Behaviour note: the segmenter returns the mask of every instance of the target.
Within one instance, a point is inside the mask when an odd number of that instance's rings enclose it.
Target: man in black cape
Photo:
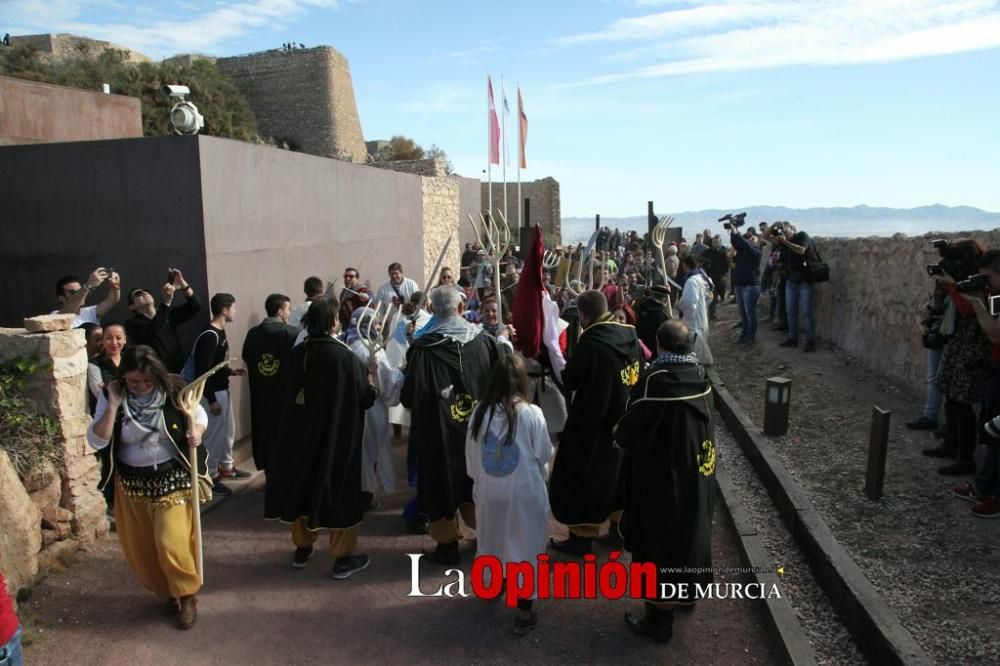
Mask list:
[[[506,349],[492,336],[466,321],[461,315],[462,295],[455,287],[441,286],[430,292],[434,319],[418,332],[408,351],[400,403],[411,410],[409,445],[416,458],[419,509],[428,516],[430,535],[437,544],[436,550],[428,554],[428,560],[444,564],[457,564],[460,560],[458,547],[461,536],[457,512],[470,527],[476,527],[471,480],[467,475],[465,459],[465,442],[469,416],[486,389],[493,364]]]
[[[333,579],[343,579],[369,566],[370,556],[355,554],[364,509],[361,490],[361,455],[365,410],[372,406],[377,393],[368,380],[369,373],[354,353],[343,343],[331,336],[339,326],[338,315],[339,302],[335,297],[313,300],[306,315],[308,339],[289,353],[281,373],[282,411],[279,427],[285,439],[282,447],[271,447],[266,476],[265,517],[291,523],[291,536],[296,549],[292,563],[294,568],[304,568],[312,553],[318,530],[331,529],[330,550],[334,560]]]
[[[260,470],[265,470],[268,459],[268,449],[273,446],[278,432],[281,401],[280,395],[279,372],[282,363],[292,348],[299,330],[287,324],[291,309],[290,297],[280,294],[270,294],[265,301],[266,318],[257,326],[250,329],[246,335],[241,354],[248,370],[251,411],[252,449],[255,466]]]
[[[638,633],[666,643],[672,636],[673,610],[676,603],[692,604],[696,585],[711,584],[712,478],[715,471],[716,455],[711,418],[712,385],[693,352],[693,342],[689,329],[683,322],[672,320],[662,325],[657,333],[659,355],[631,392],[626,412],[615,428],[615,441],[627,451],[626,497],[621,526],[625,549],[631,552],[633,562],[653,562],[657,568],[657,597],[645,601],[645,615],[641,619],[626,612],[626,623]],[[687,594],[681,594],[681,584],[687,584]],[[662,584],[668,584],[665,595]]]
[[[656,333],[663,322],[671,318],[667,305],[670,297],[670,287],[657,285],[650,288],[648,296],[640,302],[636,308],[637,323],[636,328],[638,336],[650,351],[656,348]]]
[[[569,528],[570,535],[567,541],[551,541],[555,550],[581,556],[591,552],[592,539],[598,535],[600,526],[605,520],[617,521],[623,506],[622,480],[624,452],[613,445],[612,428],[624,412],[630,388],[639,378],[642,355],[634,327],[617,323],[607,309],[606,297],[598,291],[586,291],[576,300],[582,331],[577,345],[562,374],[564,390],[574,393],[554,463],[550,486],[550,502],[553,516]]]

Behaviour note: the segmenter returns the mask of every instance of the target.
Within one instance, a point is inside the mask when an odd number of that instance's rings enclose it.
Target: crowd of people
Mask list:
[[[982,518],[1000,518],[1000,357],[1000,311],[990,305],[991,294],[1000,294],[1000,250],[988,249],[972,238],[953,241],[932,241],[940,255],[940,261],[927,267],[934,284],[924,320],[923,344],[926,349],[927,397],[921,417],[906,424],[909,429],[932,432],[941,442],[923,450],[925,456],[950,460],[937,471],[945,476],[974,476],[973,480],[954,487],[953,496],[969,503],[972,515]],[[980,444],[984,445],[984,453],[977,467],[975,452]]]
[[[348,266],[339,289],[314,276],[305,279],[301,303],[276,292],[264,302],[266,316],[242,341],[243,368],[230,368],[227,327],[236,317],[237,299],[227,292],[212,295],[207,322],[186,350],[177,328],[201,314],[201,299],[176,267],[156,289],[131,288],[126,295],[131,315],[124,323],[100,321],[120,299],[121,279],[112,269],[96,268],[84,281],[70,275],[57,282],[59,311],[73,313],[87,335],[92,422],[87,441],[101,454],[103,487],[128,564],[144,586],[162,598],[183,629],[194,625],[201,579],[192,540],[191,466],[195,464],[204,499],[233,492],[228,483],[252,476],[233,464],[234,420],[229,381],[248,376],[253,462],[266,476],[265,517],[289,523],[293,568],[306,568],[321,532],[329,532],[333,579],[343,580],[369,567],[372,559],[360,546],[364,512],[379,506],[378,494],[398,492],[392,444],[406,442],[406,482],[414,491],[403,512],[403,529],[428,534],[435,547],[424,558],[447,567],[461,563],[462,523],[477,530],[477,555],[492,555],[506,562],[531,561],[549,549],[569,557],[591,556],[595,538],[620,543],[636,560],[656,563],[658,583],[711,582],[711,485],[715,461],[706,367],[713,362],[708,340],[710,322],[730,287],[740,310],[738,344],[753,344],[757,336],[757,303],[762,287],[770,290],[773,320],[788,329],[785,346],[797,345],[801,310],[806,352],[814,349],[810,283],[802,280],[802,257],[810,257],[811,240],[788,224],[729,230],[729,246],[707,229],[690,246],[682,239],[661,248],[647,236],[603,230],[589,255],[583,244],[542,252],[542,245],[495,258],[473,243],[465,246],[458,272],[444,266],[426,295],[395,261],[377,289]],[[625,617],[629,628],[659,641],[670,640],[674,608],[695,599],[646,598],[644,613]],[[525,634],[538,623],[536,593],[517,600],[514,632]],[[201,404],[192,412],[181,409],[180,388],[208,372]],[[110,294],[97,305],[85,305],[87,294],[107,280]],[[549,539],[549,514],[568,529],[567,539]]]

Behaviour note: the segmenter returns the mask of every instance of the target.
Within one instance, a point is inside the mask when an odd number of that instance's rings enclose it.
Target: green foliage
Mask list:
[[[433,143],[430,148],[425,153],[425,157],[429,159],[440,159],[445,163],[444,170],[446,174],[450,175],[454,173],[453,167],[444,150]]]
[[[37,359],[18,358],[0,365],[0,450],[5,451],[18,474],[22,476],[42,463],[49,461],[56,465],[60,464],[62,451],[58,443],[58,425],[53,419],[36,413],[34,406],[25,398],[24,393],[27,379],[44,367]]]
[[[424,149],[412,139],[401,135],[397,135],[390,138],[388,155],[385,159],[388,161],[409,160],[416,160],[424,158]]]
[[[190,100],[196,105],[206,121],[202,134],[259,142],[255,117],[247,101],[230,78],[221,72],[209,60],[196,60],[189,66],[179,66],[163,63],[127,63],[128,51],[106,49],[96,58],[81,57],[57,62],[44,61],[31,47],[0,48],[0,75],[90,90],[101,90],[104,83],[109,83],[113,93],[140,98],[142,107],[143,128],[145,136],[157,136],[172,133],[168,114],[174,102],[160,93],[162,84],[181,84],[191,88]]]

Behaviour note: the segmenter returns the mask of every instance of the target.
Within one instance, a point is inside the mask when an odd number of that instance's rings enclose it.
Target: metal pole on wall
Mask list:
[[[654,201],[647,201],[647,232],[644,245],[646,252],[651,251],[651,238],[653,229],[658,221],[654,212]],[[644,261],[646,265],[646,284],[652,287],[651,274],[652,268],[649,263]]]
[[[595,231],[599,232],[600,230],[600,214],[596,214],[595,217]]]

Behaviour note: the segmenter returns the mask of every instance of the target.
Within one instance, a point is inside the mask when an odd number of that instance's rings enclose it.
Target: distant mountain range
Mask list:
[[[951,207],[942,205],[932,205],[909,209],[898,209],[860,205],[850,208],[819,208],[797,209],[778,206],[755,206],[733,210],[710,210],[676,213],[656,211],[657,215],[672,215],[675,219],[674,226],[682,227],[686,238],[693,240],[695,234],[706,228],[723,232],[722,224],[715,220],[728,213],[747,212],[747,222],[755,225],[761,221],[788,220],[816,237],[852,237],[889,236],[898,233],[919,237],[929,232],[953,232],[1000,228],[1000,214],[966,206]],[[594,218],[563,217],[561,222],[563,243],[586,241],[594,229]],[[614,229],[647,231],[646,218],[642,217],[602,218],[600,224]]]

